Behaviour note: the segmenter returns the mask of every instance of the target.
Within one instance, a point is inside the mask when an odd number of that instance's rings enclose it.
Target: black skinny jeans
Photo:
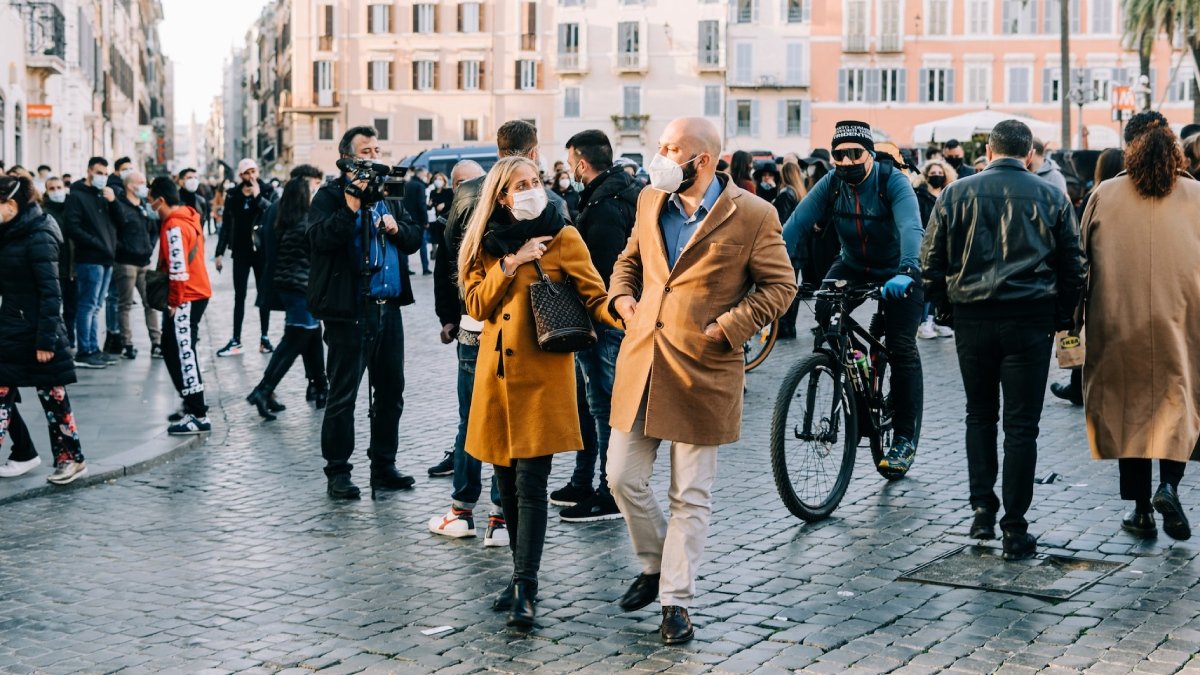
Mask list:
[[[1147,505],[1152,496],[1152,459],[1131,458],[1118,460],[1120,480],[1120,495],[1123,500],[1137,501]],[[1169,484],[1177,490],[1185,472],[1186,462],[1159,459],[1160,483]]]
[[[248,291],[249,274],[253,271],[257,289],[261,284],[262,280],[263,264],[261,254],[256,253],[250,256],[235,256],[232,263],[235,298],[233,321],[233,338],[240,343],[245,310],[245,303]],[[270,310],[265,307],[259,307],[259,313],[262,337],[268,335]]]
[[[283,335],[272,356],[257,388],[267,394],[273,392],[298,357],[302,359],[307,379],[315,383],[323,389],[326,385],[326,379],[324,369],[324,352],[322,340],[322,331],[320,326],[310,329],[297,326],[286,326]]]
[[[1003,397],[1004,460],[1002,493],[1004,512],[999,524],[1004,532],[1023,533],[1029,528],[1025,516],[1032,501],[1037,455],[1037,441],[1053,340],[1053,318],[1047,316],[1017,319],[968,320],[960,318],[955,321],[955,338],[966,399],[966,440],[971,504],[973,508],[984,507],[995,514],[1001,505],[994,492],[998,469],[997,434],[1002,391]]]
[[[547,526],[548,502],[547,484],[551,469],[552,455],[542,457],[512,460],[512,466],[493,465],[510,540],[514,564],[514,577],[518,580],[536,584],[544,547]]]
[[[924,296],[919,283],[915,280],[910,287],[911,292],[907,297],[881,301],[885,315],[885,334],[884,343],[890,355],[891,376],[890,381],[891,398],[894,412],[893,425],[895,439],[906,438],[918,444],[923,406],[923,374],[920,356],[916,342],[916,332],[924,312]],[[827,279],[843,279],[855,284],[877,281],[863,276],[845,267],[839,260],[828,270]],[[823,300],[816,302],[816,317],[820,326],[827,326],[832,312],[832,303]]]

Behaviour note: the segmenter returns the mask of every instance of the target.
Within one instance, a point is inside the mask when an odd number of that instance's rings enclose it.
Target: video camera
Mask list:
[[[386,198],[384,187],[390,178],[399,179],[404,177],[410,167],[404,166],[391,166],[366,159],[351,159],[344,158],[337,160],[336,165],[341,172],[353,174],[351,184],[347,185],[345,192],[359,199],[367,206],[374,204]],[[352,183],[360,181],[367,181],[367,187],[362,189]]]

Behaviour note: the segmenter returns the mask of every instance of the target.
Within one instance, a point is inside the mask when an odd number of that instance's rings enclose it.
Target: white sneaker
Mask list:
[[[484,541],[484,547],[508,547],[510,542],[509,533],[507,529],[506,524],[502,517],[498,515],[490,515]]]
[[[935,339],[938,335],[935,326],[931,318],[920,324],[916,334],[918,338],[925,339]]]
[[[953,337],[955,333],[951,327],[947,326],[937,325],[935,324],[934,328],[938,337]]]
[[[60,463],[53,473],[46,478],[48,482],[58,485],[66,485],[87,474],[87,468],[85,462],[68,461]]]
[[[445,516],[431,518],[428,525],[430,531],[435,534],[454,538],[475,537],[476,531],[473,516],[473,512],[452,507]]]
[[[8,460],[4,465],[0,466],[0,477],[7,478],[20,476],[40,466],[41,462],[40,457],[35,456],[32,460],[20,461]]]

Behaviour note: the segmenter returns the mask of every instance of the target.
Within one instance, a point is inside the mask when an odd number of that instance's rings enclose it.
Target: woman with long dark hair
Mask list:
[[[756,190],[753,178],[753,159],[749,152],[739,150],[733,153],[730,164],[730,175],[737,186],[755,195]]]
[[[273,392],[298,356],[303,358],[310,382],[308,397],[313,399],[318,410],[324,407],[327,395],[321,325],[307,309],[306,296],[309,273],[309,248],[306,234],[308,214],[312,196],[321,184],[318,175],[301,175],[291,179],[285,186],[278,208],[278,215],[274,227],[276,257],[273,265],[272,288],[278,295],[285,312],[285,335],[274,352],[261,380],[247,399],[265,420],[276,420],[275,413],[285,408],[273,398]]]
[[[86,474],[87,469],[65,385],[76,382],[73,358],[69,352],[65,326],[61,316],[61,292],[59,284],[59,254],[63,239],[59,226],[39,207],[37,190],[30,179],[24,177],[0,176],[0,292],[0,442],[6,434],[15,406],[18,387],[35,387],[47,420],[55,469],[47,479],[51,484],[67,484]],[[41,463],[31,444],[22,443],[13,451],[31,452],[30,456],[11,456],[2,475],[10,477],[24,474]]]
[[[1098,185],[1091,196],[1081,227],[1088,272],[1084,313],[1087,340],[1083,379],[1083,396],[1088,437],[1094,459],[1118,459],[1121,498],[1135,503],[1120,527],[1139,539],[1157,536],[1154,510],[1162,516],[1164,533],[1177,540],[1189,539],[1191,530],[1177,492],[1188,460],[1200,454],[1200,291],[1200,184],[1186,173],[1186,161],[1174,133],[1163,115],[1152,111],[1136,114],[1125,128],[1125,172]],[[1152,462],[1159,459],[1159,486],[1152,496]]]
[[[799,203],[808,193],[805,181],[805,173],[795,161],[785,161],[781,170],[781,184],[772,203],[775,208],[781,223],[785,222]],[[797,295],[793,300],[789,310],[780,318],[779,339],[796,339],[796,326],[801,298]],[[804,261],[804,255],[791,259],[798,278]]]

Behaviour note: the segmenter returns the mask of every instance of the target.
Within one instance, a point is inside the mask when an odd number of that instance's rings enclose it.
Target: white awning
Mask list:
[[[989,134],[999,122],[1010,119],[1022,121],[1030,127],[1035,137],[1045,140],[1053,140],[1058,138],[1059,126],[1025,116],[987,109],[921,124],[913,128],[913,144],[920,145],[944,142],[951,139],[966,141],[978,134]]]

